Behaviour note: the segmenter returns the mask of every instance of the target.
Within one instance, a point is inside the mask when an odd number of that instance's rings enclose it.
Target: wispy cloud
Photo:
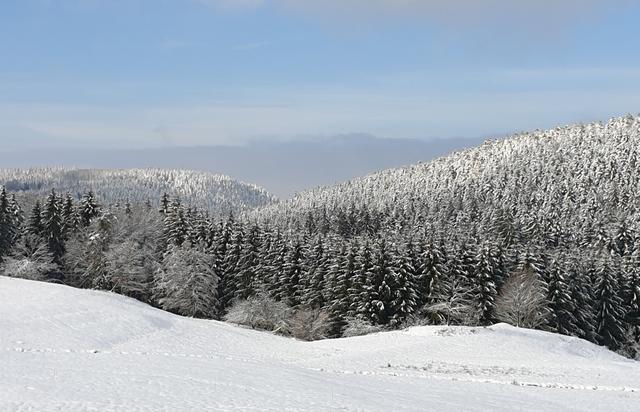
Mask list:
[[[551,67],[547,68],[533,68],[506,70],[501,71],[500,75],[520,79],[543,78],[550,78],[563,79],[570,78],[593,79],[609,78],[614,79],[619,79],[640,78],[640,68],[630,67]]]
[[[272,44],[268,41],[260,41],[256,42],[248,43],[235,45],[231,48],[237,51],[246,51],[253,50],[265,47],[266,47]]]
[[[94,146],[131,147],[167,145],[238,144],[254,139],[277,136],[282,138],[299,136],[311,133],[330,135],[344,133],[361,132],[390,137],[424,138],[466,136],[475,136],[488,133],[543,128],[580,121],[595,120],[623,114],[640,105],[640,95],[636,86],[623,91],[591,90],[518,91],[488,92],[441,91],[429,94],[381,93],[376,94],[358,91],[314,90],[305,95],[296,89],[285,92],[280,91],[267,98],[243,102],[222,102],[215,104],[115,107],[42,105],[0,105],[0,118],[5,119],[0,126],[0,136],[10,136],[13,141],[20,141],[29,136],[38,136],[42,139],[61,139]]]
[[[268,0],[194,0],[197,2],[220,10],[233,11],[239,11],[254,10],[268,4]]]
[[[187,42],[185,42],[177,40],[165,40],[158,45],[160,49],[164,50],[168,50],[170,51],[172,50],[183,49],[191,45]]]
[[[542,33],[546,30],[566,24],[573,24],[586,16],[600,16],[605,9],[619,9],[633,4],[633,0],[470,0],[292,0],[194,0],[200,3],[220,9],[235,10],[254,10],[265,7],[270,7],[285,11],[337,20],[356,22],[374,20],[379,21],[405,19],[426,21],[432,24],[447,27],[451,26],[464,29],[479,27],[486,29],[502,30],[506,27],[510,29],[535,30]]]

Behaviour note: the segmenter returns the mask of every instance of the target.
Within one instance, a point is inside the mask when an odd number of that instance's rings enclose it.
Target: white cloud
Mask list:
[[[510,29],[534,29],[541,32],[563,24],[572,24],[586,16],[599,16],[604,9],[621,9],[632,3],[633,0],[451,0],[195,0],[201,3],[223,9],[254,10],[263,7],[273,7],[281,10],[348,22],[403,20],[408,19],[461,28],[477,26],[499,30],[500,26],[486,27],[492,25],[502,25]]]
[[[295,90],[268,97],[269,104],[257,101],[184,106],[141,107],[58,106],[48,105],[0,105],[0,143],[9,138],[14,142],[33,135],[41,139],[64,140],[73,145],[103,146],[124,148],[173,145],[241,144],[250,140],[278,137],[285,138],[311,134],[324,135],[359,132],[388,137],[422,138],[471,136],[548,127],[579,121],[605,120],[611,116],[623,114],[640,105],[640,95],[634,86],[625,91],[585,90],[478,92],[441,92],[409,95],[400,93],[324,90]]]
[[[243,44],[239,44],[232,47],[233,50],[240,51],[246,51],[253,50],[265,47],[271,45],[271,42],[267,41],[260,41],[256,42]]]
[[[253,10],[261,7],[267,4],[267,0],[195,0],[196,2],[222,10],[229,11],[234,11]]]
[[[189,47],[189,43],[177,40],[165,40],[159,44],[159,48],[165,50],[171,51],[172,50],[185,49],[183,48]]]

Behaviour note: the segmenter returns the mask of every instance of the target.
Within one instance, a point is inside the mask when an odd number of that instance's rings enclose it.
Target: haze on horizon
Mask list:
[[[600,120],[640,110],[640,59],[636,43],[640,35],[640,2],[592,0],[483,1],[387,0],[130,0],[7,0],[0,5],[0,151],[13,151],[12,165],[59,164],[117,166],[118,162],[93,162],[81,156],[87,151],[206,146],[284,147],[283,151],[314,141],[304,156],[313,156],[323,141],[327,152],[342,150],[332,143],[346,136],[370,136],[402,146],[399,151],[410,152],[415,140],[451,139],[450,150],[468,145],[454,139],[496,135],[579,122]],[[342,179],[391,165],[425,159],[444,153],[425,148],[411,156],[397,157],[389,164],[371,162],[332,178]],[[284,182],[275,191],[284,196],[304,185]],[[51,159],[29,158],[30,152],[52,149]],[[367,140],[353,140],[351,147],[361,144],[363,157],[367,157]],[[285,181],[292,165],[274,171]],[[332,183],[308,178],[304,184]],[[322,159],[330,164],[337,158],[335,153]]]

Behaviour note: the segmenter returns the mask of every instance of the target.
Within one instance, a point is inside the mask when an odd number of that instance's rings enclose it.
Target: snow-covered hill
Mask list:
[[[267,205],[273,203],[276,199],[263,189],[257,186],[236,181],[227,176],[188,170],[152,169],[86,169],[40,168],[38,169],[0,169],[0,183],[10,191],[44,194],[54,189],[62,193],[68,192],[77,197],[90,190],[95,191],[102,201],[108,203],[123,203],[128,200],[133,203],[142,203],[148,200],[156,204],[164,193],[181,198],[184,204],[206,209],[215,213],[225,214]]]
[[[598,226],[624,222],[628,226],[640,225],[640,199],[637,195],[640,189],[640,116],[628,116],[612,119],[606,123],[581,124],[522,134],[494,141],[428,162],[379,172],[334,186],[323,187],[303,192],[288,200],[249,213],[252,218],[294,228],[305,227],[312,217],[316,225],[341,234],[357,234],[378,228],[390,232],[401,230],[419,233],[439,233],[465,240],[505,238],[509,241],[564,243],[572,240],[585,241]]]
[[[64,286],[0,277],[0,410],[33,411],[119,410],[138,411],[219,410],[374,410],[387,411],[534,410],[591,411],[598,410],[635,411],[640,403],[640,363],[625,359],[605,349],[576,338],[510,327],[502,324],[487,328],[443,327],[422,327],[361,337],[305,343],[218,322],[182,318],[114,294],[74,289]]]

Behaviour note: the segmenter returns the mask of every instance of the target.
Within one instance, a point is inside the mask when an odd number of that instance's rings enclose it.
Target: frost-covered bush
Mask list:
[[[318,309],[308,309],[304,308],[296,311],[290,321],[290,329],[291,333],[295,338],[303,340],[310,341],[325,339],[329,334],[331,327],[330,319],[327,313]]]
[[[243,300],[238,301],[233,304],[224,318],[225,321],[258,329],[276,332],[276,333],[289,334],[289,326],[288,322],[291,315],[291,310],[285,303],[277,301],[264,292],[260,292],[255,295]]]
[[[32,236],[25,236],[16,246],[13,252],[10,256],[6,257],[0,269],[2,275],[32,280],[49,280],[47,275],[57,270],[58,266],[53,261],[53,257],[49,252],[47,246],[37,238]]]
[[[155,297],[158,304],[162,309],[186,316],[204,318],[216,318],[218,314],[218,304],[217,291],[219,278],[216,272],[212,256],[188,244],[181,246],[173,246],[165,253],[162,266],[157,272],[154,279],[155,287]]]
[[[404,321],[399,328],[401,329],[418,326],[422,326],[431,325],[435,323],[428,317],[426,315],[423,310],[419,313],[417,313],[407,317]]]
[[[352,317],[346,319],[346,325],[343,332],[343,337],[349,337],[360,336],[379,332],[384,329],[379,326],[375,326],[363,319],[358,317]]]
[[[147,246],[131,240],[127,240],[119,244],[115,245],[106,253],[107,269],[112,290],[118,293],[144,301],[148,300],[150,285],[155,271],[158,264],[155,260],[153,255]]]
[[[521,271],[513,274],[508,278],[496,300],[496,305],[495,312],[498,319],[517,327],[532,328],[537,328],[544,325],[548,314],[544,291],[544,286],[534,273],[530,271]]]
[[[430,301],[421,311],[426,319],[432,324],[461,325],[473,325],[477,324],[478,318],[478,312],[475,307],[473,292],[473,286],[461,276],[450,276],[449,278],[441,280],[436,286],[431,294]]]

